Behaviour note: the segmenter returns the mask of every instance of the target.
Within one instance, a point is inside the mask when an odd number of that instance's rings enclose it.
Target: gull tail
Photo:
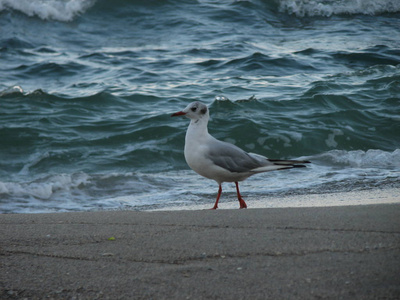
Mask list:
[[[272,164],[256,168],[250,171],[252,171],[258,173],[263,172],[267,172],[276,170],[280,170],[296,168],[303,168],[307,166],[305,164],[310,163],[312,162],[305,160],[284,160],[270,159],[266,159]]]
[[[273,159],[269,159],[267,160],[273,163],[273,165],[280,166],[286,166],[290,168],[296,168],[307,167],[303,164],[311,163],[310,161],[304,160],[283,160]]]

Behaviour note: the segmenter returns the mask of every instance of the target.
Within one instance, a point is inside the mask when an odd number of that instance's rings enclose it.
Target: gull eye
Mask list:
[[[192,107],[191,109],[194,113],[196,111],[197,107]]]

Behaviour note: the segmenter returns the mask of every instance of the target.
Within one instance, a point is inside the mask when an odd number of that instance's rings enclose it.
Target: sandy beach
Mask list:
[[[0,279],[0,299],[238,299],[400,299],[400,204],[393,204],[316,207],[237,209],[142,212],[122,211],[40,214],[0,214]]]

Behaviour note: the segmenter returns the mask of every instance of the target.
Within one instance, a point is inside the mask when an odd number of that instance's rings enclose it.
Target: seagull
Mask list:
[[[255,174],[270,171],[303,167],[310,161],[269,159],[261,155],[253,153],[248,153],[240,148],[232,144],[218,140],[208,133],[209,110],[207,106],[199,101],[196,101],[191,103],[184,109],[171,115],[171,117],[180,116],[186,116],[191,120],[186,133],[185,141],[184,154],[186,161],[190,168],[200,175],[207,178],[215,180],[219,186],[218,194],[214,205],[212,209],[217,209],[219,200],[222,192],[222,182],[234,182],[236,186],[237,195],[241,210],[248,207],[240,194],[238,181],[242,181]]]

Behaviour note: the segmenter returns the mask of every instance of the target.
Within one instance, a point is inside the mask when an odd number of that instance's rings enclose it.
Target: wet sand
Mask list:
[[[0,215],[0,279],[0,299],[41,299],[45,298],[64,299],[400,299],[400,204],[367,205],[303,208],[262,208],[242,210],[237,209],[142,212],[131,211]]]

